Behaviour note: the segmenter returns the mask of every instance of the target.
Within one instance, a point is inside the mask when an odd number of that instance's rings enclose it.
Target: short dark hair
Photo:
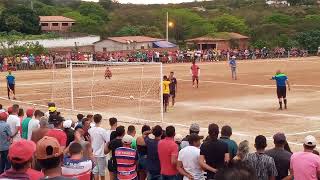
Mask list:
[[[163,79],[167,79],[167,78],[166,74],[164,77],[163,75]]]
[[[44,116],[44,114],[41,110],[35,110],[34,115],[36,117],[42,116],[40,117]]]
[[[262,135],[258,135],[257,137],[256,135],[255,142],[255,146],[257,150],[265,149],[267,146],[267,141],[266,137]]]
[[[13,112],[17,112],[18,114],[19,109],[19,105],[17,104],[13,104],[12,108]]]
[[[49,102],[48,105],[48,107],[55,107],[56,106],[55,103],[51,102]]]
[[[116,129],[116,134],[118,137],[121,136],[125,135],[125,127],[123,126],[118,126]]]
[[[82,149],[83,151],[81,144],[75,142],[71,144],[69,148],[69,151],[70,155],[78,154],[81,153]]]
[[[136,126],[130,125],[129,124],[127,131],[127,133],[132,133],[136,130],[135,127]]]
[[[219,134],[219,126],[217,124],[213,123],[209,125],[208,129],[208,133],[210,137],[211,138],[215,138],[216,140]]]
[[[60,163],[62,159],[63,155],[59,155],[61,156],[45,159],[40,159],[36,160],[39,162],[41,168],[45,170],[50,169],[56,168],[56,167],[60,166]]]
[[[88,114],[86,117],[90,119],[95,116],[91,114]]]
[[[216,180],[253,180],[257,180],[257,177],[255,172],[254,169],[245,163],[243,162],[240,162],[236,163],[232,166],[227,168],[223,168],[217,172],[216,177],[215,175]]]
[[[175,130],[174,126],[167,126],[166,129],[166,137],[174,137],[175,135]]]
[[[101,122],[102,118],[103,117],[99,114],[95,114],[93,117],[95,123],[97,123],[97,124]],[[87,117],[88,119],[88,116]]]
[[[232,134],[232,128],[228,125],[226,125],[222,127],[221,130],[221,135],[223,136],[230,137]]]
[[[0,105],[0,109],[3,109],[3,105],[1,103]]]
[[[142,134],[147,131],[150,131],[151,130],[150,126],[147,125],[143,125],[141,130]]]
[[[91,121],[87,118],[83,118],[82,121],[82,125],[84,126],[86,121]]]
[[[158,137],[162,136],[163,132],[163,130],[161,126],[157,125],[155,126],[154,126],[152,130],[152,134],[156,137]]]
[[[77,117],[77,118],[80,122],[84,117],[84,115],[82,114],[78,114]]]
[[[303,143],[303,147],[308,150],[314,150],[316,146],[308,146],[304,144]]]
[[[25,168],[26,168],[26,166],[31,162],[31,158],[30,160],[22,163],[15,163],[11,161],[11,165],[14,170],[21,170]]]
[[[20,108],[19,109],[18,116],[24,116],[24,109]]]
[[[117,122],[117,118],[113,117],[109,118],[109,125],[112,126],[116,124]]]

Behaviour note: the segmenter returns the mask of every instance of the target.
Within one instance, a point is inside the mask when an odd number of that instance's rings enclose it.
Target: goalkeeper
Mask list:
[[[107,78],[110,79],[111,79],[112,75],[112,73],[110,69],[109,68],[108,66],[105,71],[105,76],[104,74],[106,80]]]
[[[14,101],[16,99],[15,96],[15,77],[16,76],[12,75],[11,69],[8,69],[8,74],[6,75],[7,87],[8,99],[10,99],[10,96],[11,92],[13,93],[13,97]]]

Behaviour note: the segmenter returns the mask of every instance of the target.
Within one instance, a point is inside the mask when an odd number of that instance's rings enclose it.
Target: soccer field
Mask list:
[[[230,70],[226,62],[204,63],[198,63],[201,70],[200,83],[199,89],[192,88],[190,73],[190,64],[171,64],[163,65],[163,74],[168,76],[170,71],[174,71],[178,81],[177,102],[174,108],[169,108],[169,112],[164,114],[164,124],[174,124],[181,132],[186,133],[190,124],[195,122],[200,124],[202,128],[202,134],[206,134],[208,124],[216,122],[219,126],[230,125],[233,129],[233,138],[238,141],[246,139],[250,141],[251,145],[255,136],[261,133],[271,139],[273,134],[277,132],[285,132],[293,150],[301,149],[300,144],[306,135],[311,134],[318,138],[320,134],[320,59],[316,57],[304,58],[277,60],[238,61],[238,81],[231,80]],[[86,67],[80,67],[73,70],[81,72],[75,75],[74,86],[74,103],[76,112],[71,113],[70,108],[71,97],[70,90],[71,86],[68,69],[58,69],[53,74],[51,70],[22,71],[14,72],[17,80],[16,92],[18,100],[16,102],[24,107],[33,106],[45,110],[47,102],[54,100],[61,111],[67,116],[81,112],[105,112],[107,116],[116,115],[129,118],[136,117],[148,120],[160,120],[160,107],[159,98],[153,95],[159,90],[159,85],[152,79],[160,76],[158,67],[145,68],[144,77],[150,77],[143,80],[143,87],[147,92],[142,99],[128,99],[129,96],[139,97],[140,79],[133,81],[124,79],[128,77],[139,77],[141,72],[133,69],[119,72],[115,71],[111,80],[104,80],[103,73],[103,68],[86,71]],[[275,82],[270,80],[278,68],[286,73],[292,86],[291,90],[288,94],[288,110],[278,111],[278,104],[276,95]],[[1,89],[0,96],[0,102],[6,106],[16,101],[7,101],[5,78],[5,73],[1,73],[0,84]],[[142,107],[139,111],[136,107]]]

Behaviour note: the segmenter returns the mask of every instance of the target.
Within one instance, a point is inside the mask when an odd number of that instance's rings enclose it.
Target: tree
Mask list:
[[[81,15],[87,16],[91,14],[94,14],[101,17],[103,19],[107,18],[106,17],[106,12],[104,8],[99,4],[92,2],[82,2],[80,6],[79,7],[79,11]]]
[[[289,25],[293,23],[294,21],[295,23],[294,17],[289,16],[289,15],[278,13],[273,13],[272,15],[265,17],[264,21],[267,23],[271,24],[272,23],[282,25]]]
[[[125,26],[115,33],[115,35],[120,36],[136,36],[140,35],[153,37],[157,38],[161,38],[163,37],[160,31],[157,27],[153,26]]]
[[[243,19],[231,15],[225,14],[223,15],[218,17],[214,19],[213,18],[213,23],[219,32],[233,32],[242,33],[246,33],[248,32],[248,28]]]
[[[99,4],[105,9],[110,10],[112,7],[112,1],[110,0],[99,0]]]
[[[314,31],[309,31],[298,33],[296,37],[297,41],[301,47],[308,50],[310,52],[308,53],[313,53],[317,52],[317,50],[320,44],[320,31],[318,30],[312,30]]]

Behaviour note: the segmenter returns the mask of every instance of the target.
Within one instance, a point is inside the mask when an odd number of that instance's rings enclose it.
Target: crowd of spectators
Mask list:
[[[246,49],[242,50],[238,49],[224,50],[211,49],[207,50],[188,50],[167,49],[159,50],[147,50],[125,51],[113,52],[81,53],[74,53],[60,54],[56,53],[52,54],[40,54],[38,55],[28,54],[12,56],[6,56],[0,55],[0,71],[5,71],[10,67],[17,70],[36,69],[46,69],[51,68],[53,64],[63,64],[69,61],[99,61],[122,62],[158,62],[169,63],[190,62],[194,60],[203,61],[219,61],[226,60],[230,56],[235,56],[238,60],[251,59],[283,58],[292,57],[304,57],[308,55],[307,51],[294,48],[287,50],[283,48],[277,48],[271,49],[263,48],[261,49]]]
[[[232,128],[226,124],[220,129],[217,124],[211,123],[208,127],[208,135],[204,137],[199,135],[200,127],[196,122],[190,126],[189,133],[184,137],[176,133],[175,127],[170,125],[164,128],[159,125],[152,126],[142,125],[141,132],[137,132],[135,125],[130,125],[126,128],[118,123],[117,118],[109,118],[109,128],[102,127],[102,118],[101,114],[89,115],[78,114],[75,121],[64,119],[62,114],[57,110],[54,103],[49,103],[47,112],[30,108],[23,110],[19,105],[14,104],[5,110],[0,104],[0,179],[35,180],[39,179],[62,180],[76,179],[85,180],[95,179],[126,180],[226,180],[314,180],[320,179],[320,159],[319,154],[315,149],[317,143],[316,138],[310,135],[305,137],[302,151],[292,153],[288,145],[285,134],[277,132],[273,137],[274,146],[267,147],[267,137],[258,134],[253,142],[255,149],[249,150],[249,143],[246,139],[238,144],[232,140]]]

